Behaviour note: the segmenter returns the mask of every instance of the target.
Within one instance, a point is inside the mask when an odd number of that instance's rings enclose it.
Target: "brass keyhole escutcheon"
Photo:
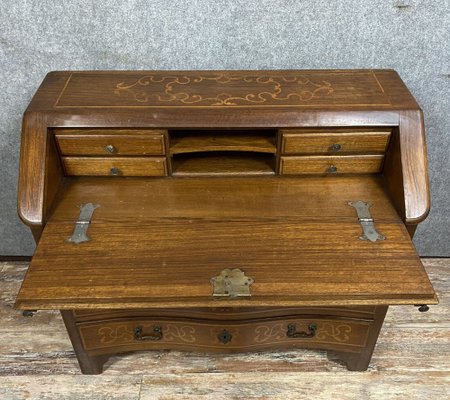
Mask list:
[[[114,167],[113,166],[110,170],[110,174],[114,176],[116,176],[120,174],[120,170],[118,168]]]
[[[218,334],[218,338],[221,343],[226,344],[230,342],[232,338],[232,336],[230,332],[225,329]]]
[[[336,173],[338,169],[337,168],[336,166],[332,165],[333,166],[329,166],[327,170],[328,173]]]

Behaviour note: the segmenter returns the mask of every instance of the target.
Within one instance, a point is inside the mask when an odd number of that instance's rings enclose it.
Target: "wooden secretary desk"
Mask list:
[[[17,298],[16,307],[23,310],[60,309],[83,373],[100,373],[109,355],[136,350],[169,349],[215,352],[237,352],[300,347],[331,350],[352,370],[366,370],[389,305],[412,304],[424,311],[438,300],[411,241],[417,224],[425,219],[430,208],[423,120],[421,109],[394,70],[322,70],[318,71],[126,71],[53,72],[48,74],[24,115],[21,151],[18,205],[19,216],[31,228],[38,246]]]

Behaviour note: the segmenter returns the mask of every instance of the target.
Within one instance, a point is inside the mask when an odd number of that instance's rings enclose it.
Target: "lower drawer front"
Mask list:
[[[163,157],[113,157],[109,158],[89,157],[63,157],[63,162],[66,175],[85,176],[163,176],[167,175],[166,159]]]
[[[304,316],[291,318],[245,322],[222,322],[212,321],[196,322],[175,320],[171,321],[155,319],[139,319],[110,321],[80,324],[79,329],[85,349],[94,354],[111,351],[127,351],[143,349],[165,349],[225,351],[242,351],[269,348],[293,347],[297,344],[306,347],[318,347],[334,345],[349,347],[363,347],[366,343],[371,322],[363,320],[351,320],[335,318],[317,318]]]
[[[280,174],[310,174],[359,173],[377,173],[381,172],[383,163],[384,155],[360,155],[358,156],[285,156],[280,158]]]

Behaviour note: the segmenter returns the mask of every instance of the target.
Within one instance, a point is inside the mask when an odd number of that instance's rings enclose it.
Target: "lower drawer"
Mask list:
[[[319,348],[334,345],[340,348],[359,348],[365,346],[372,321],[328,317],[296,316],[291,318],[275,319],[266,319],[250,321],[235,321],[229,322],[207,321],[193,322],[185,320],[147,319],[124,319],[111,321],[84,323],[78,325],[84,348],[92,354],[150,349],[206,350],[207,351],[245,351],[274,348],[293,347],[297,344],[303,347]]]
[[[357,156],[284,156],[280,158],[280,174],[310,174],[359,173],[381,173],[384,157],[383,155],[359,155]]]
[[[66,175],[85,176],[163,176],[167,175],[166,157],[110,157],[106,158],[94,157],[63,157],[63,163]]]

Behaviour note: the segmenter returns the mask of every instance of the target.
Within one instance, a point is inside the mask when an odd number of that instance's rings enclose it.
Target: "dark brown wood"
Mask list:
[[[161,157],[62,157],[65,173],[70,176],[72,175],[79,176],[162,176],[167,175],[167,170],[166,159]]]
[[[45,183],[45,161],[39,156],[46,153],[48,127],[74,128],[82,126],[92,128],[142,128],[181,127],[219,128],[242,127],[250,128],[335,127],[359,127],[400,126],[400,110],[409,110],[419,116],[419,121],[410,127],[418,129],[409,132],[404,118],[405,135],[415,137],[418,130],[419,140],[412,139],[408,142],[412,147],[423,144],[419,107],[395,71],[383,70],[325,71],[265,71],[260,83],[254,81],[262,74],[255,71],[219,71],[197,72],[176,71],[52,72],[46,78],[30,104],[24,118],[22,150],[28,156],[21,158],[19,178],[18,208],[20,217],[29,225],[42,225],[46,218],[43,194]],[[129,90],[117,88],[135,84],[134,88],[140,88],[139,79],[147,80],[149,76],[158,76],[157,86],[168,84],[178,77],[189,81],[201,78],[201,87],[214,92],[229,87],[243,99],[251,91],[265,92],[272,83],[270,79],[281,80],[287,92],[296,81],[299,88],[306,89],[307,97],[291,96],[288,101],[272,100],[263,96],[260,103],[249,100],[240,100],[246,105],[236,105],[219,99],[217,105],[182,105],[178,99],[172,107],[163,98],[156,106],[146,103],[145,92],[143,98],[135,99]],[[408,193],[412,192],[405,215],[410,221],[415,210],[427,210],[426,196],[421,197],[414,186],[407,181]],[[402,146],[402,153],[411,153],[410,146]],[[332,92],[320,88],[329,84],[334,88]],[[194,82],[193,93],[201,89]],[[152,84],[147,84],[144,89],[152,91]],[[413,164],[408,164],[408,170],[414,171]]]
[[[150,223],[156,219],[164,219],[243,220],[313,220],[326,221],[337,218],[355,221],[355,209],[347,205],[348,200],[359,199],[372,202],[371,213],[375,221],[394,222],[402,222],[385,191],[383,177],[368,174],[361,176],[289,176],[267,177],[217,177],[181,179],[152,178],[143,180],[142,178],[76,177],[69,178],[52,215],[52,222],[73,222],[79,215],[79,205],[90,201],[102,206],[95,211],[94,221],[106,221],[124,222],[137,221]]]
[[[284,129],[280,130],[282,137],[281,152],[284,154],[344,154],[355,153],[360,154],[373,153],[384,154],[390,137],[390,129],[381,129],[377,130],[365,129],[349,129],[335,128],[333,129]]]
[[[384,320],[388,309],[388,306],[378,306],[376,309],[374,318],[371,329],[368,331],[368,335],[366,341],[366,346],[356,353],[349,352],[333,351],[340,359],[346,363],[348,371],[365,371],[368,367]]]
[[[179,307],[250,306],[313,306],[399,304],[436,304],[435,294],[419,260],[405,228],[401,223],[377,223],[377,228],[389,239],[375,243],[360,240],[361,228],[355,216],[354,222],[338,219],[332,222],[303,220],[277,221],[252,220],[246,221],[169,220],[148,222],[109,222],[93,221],[89,227],[90,241],[80,245],[64,242],[73,232],[73,225],[67,222],[47,224],[23,285],[17,297],[17,305],[22,308],[37,309]],[[240,268],[255,281],[251,288],[252,298],[214,298],[210,280],[225,269]]]
[[[282,156],[280,159],[280,174],[324,174],[328,173],[337,174],[360,174],[369,173],[373,174],[381,171],[384,158],[384,155],[348,155],[312,156]]]
[[[239,151],[254,152],[274,154],[278,151],[275,142],[275,137],[276,131],[194,131],[176,132],[171,135],[170,154],[211,151]]]
[[[70,130],[60,129],[55,131],[56,140],[61,154],[67,156],[112,156],[135,155],[139,156],[150,155],[161,155],[165,154],[165,139],[166,131],[160,130],[120,130],[106,129],[100,130]]]
[[[275,158],[270,155],[251,153],[222,152],[224,153],[211,152],[207,153],[197,153],[178,155],[172,159],[172,175],[177,176],[231,176],[236,175],[241,176],[264,175],[275,175]]]
[[[425,218],[430,207],[422,111],[394,70],[326,70],[322,71],[121,71],[53,72],[47,76],[24,115],[19,176],[18,209],[20,217],[31,228],[38,245],[15,305],[23,309],[60,309],[83,373],[100,373],[107,356],[120,352],[145,349],[201,350],[227,352],[302,347],[334,351],[350,370],[366,370],[389,304],[437,304],[437,298],[410,240],[418,223]],[[212,279],[226,269],[240,268],[254,280],[250,288],[251,297],[213,297]],[[370,203],[374,226],[386,239],[374,242],[361,239],[362,227],[354,208],[347,203],[358,200]],[[79,205],[91,202],[99,205],[87,226],[89,241],[81,243],[68,242],[80,212]]]
[[[72,311],[61,310],[61,314],[78,361],[80,366],[80,369],[83,374],[88,374],[93,375],[103,373],[103,364],[109,358],[106,356],[90,356],[86,350],[75,321]]]

